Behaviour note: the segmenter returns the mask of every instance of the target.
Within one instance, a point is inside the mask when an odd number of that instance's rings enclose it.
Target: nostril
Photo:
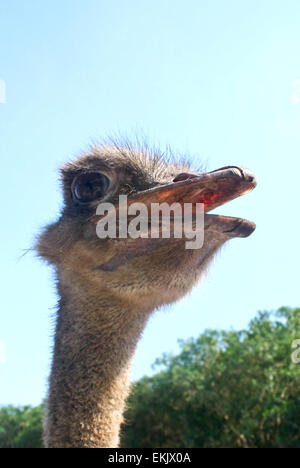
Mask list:
[[[173,182],[177,182],[198,177],[198,176],[194,174],[185,173],[181,173],[177,175],[173,180]]]

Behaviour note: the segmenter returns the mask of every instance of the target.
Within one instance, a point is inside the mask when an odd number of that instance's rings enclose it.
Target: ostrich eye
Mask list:
[[[87,173],[81,175],[75,179],[72,189],[73,195],[78,201],[85,203],[91,202],[100,199],[104,196],[108,189],[110,184],[108,177],[103,174],[99,173]]]

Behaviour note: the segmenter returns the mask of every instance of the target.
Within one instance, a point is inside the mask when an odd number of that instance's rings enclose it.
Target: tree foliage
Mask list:
[[[300,337],[300,309],[282,308],[275,313],[261,312],[250,324],[248,329],[243,331],[224,331],[208,330],[197,338],[181,342],[181,352],[175,356],[166,354],[155,362],[157,373],[151,377],[145,377],[134,384],[125,417],[126,423],[122,429],[122,447],[188,448],[193,447],[289,447],[300,448],[300,363],[292,362],[292,343]],[[0,407],[0,448],[40,448],[41,444],[43,405],[35,408],[27,407]]]
[[[42,448],[42,429],[43,405],[33,408],[29,406],[21,407],[8,406],[0,408],[0,448]]]
[[[295,447],[300,448],[300,364],[293,363],[291,358],[293,341],[300,338],[300,309],[283,308],[275,313],[261,312],[250,324],[248,330],[238,332],[234,331],[206,331],[199,338],[181,342],[181,352],[177,356],[165,355],[156,361],[157,373],[151,377],[144,377],[134,385],[133,391],[130,397],[126,417],[127,422],[123,428],[123,447],[168,447],[173,448],[186,447]]]

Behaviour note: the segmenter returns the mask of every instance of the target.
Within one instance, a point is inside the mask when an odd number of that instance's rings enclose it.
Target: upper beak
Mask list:
[[[133,195],[128,198],[128,205],[136,202],[143,203],[148,206],[152,203],[161,203],[166,202],[170,205],[173,203],[204,203],[204,211],[208,212],[254,189],[256,185],[255,175],[247,169],[231,166],[233,167],[226,167],[200,175],[186,174],[182,181],[180,176],[174,178],[175,182],[158,186],[153,188]]]

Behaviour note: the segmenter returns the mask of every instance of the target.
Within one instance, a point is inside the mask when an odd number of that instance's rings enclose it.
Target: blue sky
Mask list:
[[[6,344],[6,364],[0,364],[0,404],[38,404],[45,395],[49,368],[56,298],[51,270],[30,253],[22,257],[23,251],[31,247],[40,227],[56,218],[61,202],[57,174],[59,165],[88,147],[91,141],[116,132],[130,134],[141,129],[154,143],[169,144],[178,152],[190,152],[197,165],[204,160],[210,170],[227,165],[240,165],[251,168],[257,175],[259,185],[254,192],[217,210],[221,214],[245,217],[257,222],[257,230],[250,238],[231,240],[216,258],[205,281],[193,290],[192,294],[171,308],[154,313],[137,351],[132,374],[134,379],[151,372],[151,364],[163,352],[178,350],[177,339],[198,335],[206,328],[244,328],[257,310],[278,308],[283,305],[299,306],[299,257],[300,89],[300,4],[298,0],[277,1],[273,0],[151,0],[110,1],[92,0],[2,0],[0,6],[0,79],[6,82],[6,104],[0,104],[1,210],[1,290],[0,340]]]

